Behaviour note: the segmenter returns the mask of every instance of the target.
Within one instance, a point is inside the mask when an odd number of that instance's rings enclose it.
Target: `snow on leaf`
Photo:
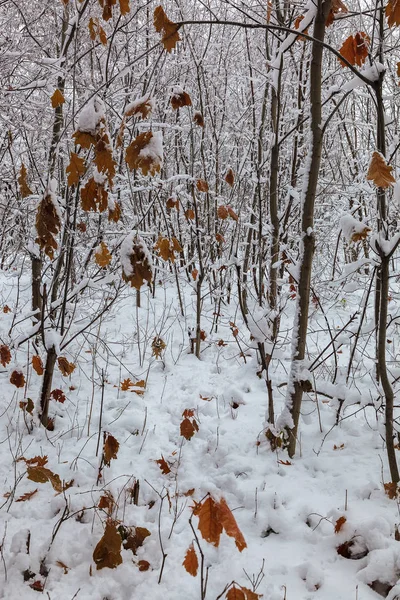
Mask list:
[[[111,254],[108,249],[107,245],[103,242],[101,242],[95,253],[95,260],[96,264],[103,268],[107,267],[110,263],[112,258]]]
[[[197,555],[193,543],[189,547],[186,553],[184,560],[182,564],[187,572],[194,577],[197,575],[199,565]]]
[[[4,367],[11,362],[11,353],[9,347],[6,345],[2,344],[1,346],[0,344],[0,364]]]
[[[220,517],[220,508],[219,504],[215,502],[211,496],[208,496],[202,503],[195,506],[193,513],[199,518],[198,527],[203,539],[217,547],[219,546],[220,539],[223,529]]]
[[[388,3],[386,7],[385,12],[387,18],[388,26],[391,27],[394,25],[400,26],[400,0],[388,0]]]
[[[65,99],[61,91],[57,88],[51,97],[51,102],[54,109],[60,106],[64,103],[65,103]]]
[[[18,388],[23,388],[25,385],[25,378],[23,372],[19,370],[13,370],[11,374],[10,379],[10,383],[17,387]]]
[[[202,179],[198,179],[196,182],[196,186],[198,190],[198,191],[203,192],[205,193],[209,191],[209,187],[207,182],[206,181]]]
[[[117,459],[117,455],[119,448],[119,443],[113,435],[107,433],[103,448],[104,465],[110,466],[111,459]]]
[[[131,550],[134,555],[136,555],[138,548],[142,547],[145,539],[151,535],[150,531],[143,527],[134,527],[136,528],[125,529],[125,533],[123,545],[124,549]]]
[[[140,236],[136,236],[131,232],[125,239],[121,246],[122,279],[126,282],[130,282],[131,286],[139,290],[146,280],[150,284],[153,278],[153,266],[151,256],[144,241]]]
[[[331,25],[335,19],[337,14],[338,15],[348,13],[348,10],[345,4],[340,0],[332,0],[331,9],[326,21],[326,25],[327,27]]]
[[[189,94],[181,89],[176,89],[171,96],[171,105],[174,110],[176,110],[182,107],[187,106],[191,106],[192,102]]]
[[[122,541],[121,537],[117,529],[115,522],[110,520],[107,523],[102,537],[96,546],[93,553],[93,559],[96,565],[96,569],[99,570],[106,567],[109,568],[115,568],[122,563],[121,549]]]
[[[161,131],[154,133],[150,131],[139,134],[126,150],[125,159],[128,166],[131,170],[140,169],[143,175],[145,176],[149,174],[153,176],[158,172],[160,172],[163,160],[162,137]]]
[[[76,366],[74,363],[70,363],[65,357],[58,357],[58,366],[63,376],[67,376],[71,375],[74,370],[75,370]]]
[[[244,592],[233,584],[233,585],[228,591],[226,595],[226,599],[229,600],[246,600]]]
[[[154,247],[155,252],[165,261],[169,260],[173,263],[175,260],[175,252],[179,253],[182,252],[182,248],[178,240],[174,237],[170,239],[159,236],[159,237]]]
[[[113,206],[114,207],[109,207],[108,221],[111,222],[111,221],[116,223],[120,220],[121,214],[121,205],[119,202],[115,202]]]
[[[157,360],[160,356],[161,358],[162,351],[166,348],[166,344],[163,339],[158,336],[157,336],[153,339],[152,346],[152,355],[156,357]]]
[[[20,192],[22,198],[26,198],[27,197],[33,193],[31,189],[29,187],[27,183],[27,172],[24,163],[22,163],[20,169],[18,180]]]
[[[393,167],[387,164],[384,157],[381,153],[375,151],[372,157],[367,175],[367,180],[373,181],[373,182],[377,187],[386,188],[390,187],[395,183],[395,179],[391,173]]]
[[[154,25],[157,32],[162,34],[161,41],[163,45],[167,52],[171,52],[175,47],[178,41],[182,40],[181,39],[178,32],[179,26],[170,20],[166,15],[162,7],[159,6],[154,9]]]
[[[219,517],[222,525],[227,535],[234,538],[237,548],[241,553],[247,546],[247,545],[243,536],[231,511],[224,498],[221,498],[219,505]]]

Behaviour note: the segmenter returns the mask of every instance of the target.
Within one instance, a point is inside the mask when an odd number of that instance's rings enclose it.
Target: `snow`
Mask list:
[[[350,243],[354,234],[358,234],[363,233],[366,229],[370,232],[370,228],[363,222],[361,222],[356,219],[350,214],[343,214],[340,220],[340,227],[342,231],[344,237],[347,242]]]
[[[162,164],[163,160],[163,136],[161,130],[156,132],[152,132],[152,136],[148,143],[144,148],[140,151],[139,156],[145,158],[151,158],[153,162],[158,164]]]
[[[78,130],[82,132],[86,132],[95,135],[97,126],[101,119],[105,117],[105,109],[103,101],[96,96],[92,98],[84,105],[79,114],[78,126]]]

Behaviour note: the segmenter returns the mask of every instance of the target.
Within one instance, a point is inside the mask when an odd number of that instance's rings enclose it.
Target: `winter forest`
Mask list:
[[[9,600],[262,600],[399,600],[400,591],[400,0],[140,0],[0,0],[0,597]]]

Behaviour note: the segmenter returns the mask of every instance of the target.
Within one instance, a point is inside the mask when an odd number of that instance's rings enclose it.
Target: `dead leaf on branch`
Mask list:
[[[218,218],[221,218],[219,219],[224,220],[228,218],[229,214],[227,209],[226,206],[222,205],[218,207],[217,212]]]
[[[95,156],[93,161],[97,168],[98,172],[106,175],[110,188],[112,186],[116,171],[116,162],[113,158],[112,152],[112,148],[109,141],[109,137],[107,132],[103,132],[102,135],[99,135],[95,147]]]
[[[20,457],[17,461],[17,462],[22,461],[26,463],[24,464],[31,465],[44,466],[47,464],[48,460],[48,456],[46,455],[44,456],[36,456],[29,459],[27,459],[24,457]]]
[[[51,97],[51,103],[53,108],[55,109],[65,103],[65,99],[61,91],[57,88]]]
[[[326,25],[327,27],[331,25],[335,19],[337,15],[339,16],[343,14],[348,13],[348,10],[345,4],[340,0],[332,0],[331,9],[326,21]]]
[[[187,572],[194,577],[197,575],[199,565],[197,555],[193,543],[189,547],[186,553],[184,560],[182,564]]]
[[[236,546],[241,553],[246,547],[247,549],[247,545],[243,536],[231,511],[224,498],[221,498],[219,505],[219,512],[221,523],[227,535],[234,538]]]
[[[191,106],[192,102],[189,94],[180,88],[176,88],[172,94],[170,102],[173,109],[176,110],[185,106]]]
[[[0,364],[4,367],[8,364],[10,363],[12,356],[11,358],[11,353],[9,347],[6,345],[2,344],[1,346],[0,344]]]
[[[119,221],[121,217],[121,204],[118,202],[114,202],[114,204],[113,208],[109,207],[108,220],[110,222],[115,222],[115,223]]]
[[[88,25],[90,37],[94,42],[97,38],[103,46],[107,45],[107,36],[102,26],[101,26],[97,17],[91,17]]]
[[[70,482],[64,486],[63,486],[61,481],[59,475],[54,473],[49,469],[38,465],[39,466],[27,466],[27,477],[28,479],[37,483],[45,483],[49,482],[52,486],[55,491],[59,493],[71,486],[73,482]]]
[[[114,436],[110,434],[106,434],[106,436],[103,447],[103,453],[104,463],[106,466],[110,466],[111,459],[117,459],[117,455],[119,448],[119,443]]]
[[[25,385],[25,378],[23,372],[18,370],[14,370],[11,374],[10,379],[10,383],[14,385],[15,387],[19,388],[23,388]]]
[[[198,190],[198,191],[206,193],[209,191],[209,187],[207,182],[205,180],[199,179],[196,182],[196,186]]]
[[[170,239],[164,238],[160,236],[155,244],[154,249],[162,259],[166,261],[170,259],[173,264],[175,260],[175,252],[179,253],[183,251],[183,250],[178,240],[174,237]]]
[[[109,520],[106,524],[103,536],[102,537],[96,546],[93,553],[93,559],[96,565],[96,569],[99,570],[106,567],[109,568],[115,568],[122,563],[121,549],[122,541],[121,537],[117,529],[116,522]]]
[[[151,535],[150,531],[144,527],[124,528],[120,527],[120,532],[124,541],[123,542],[123,547],[127,550],[131,550],[134,555],[136,555],[138,548],[142,547],[145,539]]]
[[[219,504],[215,502],[211,496],[209,496],[200,504],[196,504],[192,513],[199,518],[198,528],[203,538],[203,539],[217,547],[219,546],[220,539],[223,529],[220,517],[220,513]]]
[[[38,355],[34,355],[32,358],[32,366],[36,373],[36,374],[40,376],[43,375],[44,371],[43,363],[41,357]]]
[[[233,187],[235,178],[233,170],[230,168],[229,168],[225,176],[225,182],[231,187]]]
[[[342,56],[352,65],[356,65],[361,66],[365,61],[368,56],[370,41],[369,36],[363,32],[358,32],[353,36],[349,36],[342,45],[339,51]],[[339,58],[342,67],[347,67],[346,63]]]
[[[130,282],[131,286],[139,290],[146,280],[150,284],[153,278],[153,267],[150,255],[144,241],[140,236],[136,236],[129,234],[121,246],[122,278],[125,282]]]
[[[226,599],[229,600],[247,600],[243,591],[235,586],[234,584],[228,591],[226,595]]]
[[[400,0],[389,0],[385,10],[385,13],[387,18],[388,26],[391,27],[394,25],[400,26]]]
[[[20,408],[25,411],[31,415],[33,415],[34,408],[34,404],[32,399],[28,397],[27,401],[21,401],[19,404]]]
[[[139,571],[147,571],[149,570],[151,566],[149,562],[145,560],[140,560],[139,559],[138,564]]]
[[[36,242],[49,258],[53,260],[54,251],[58,246],[54,236],[58,234],[61,226],[60,218],[51,193],[46,193],[44,197],[39,204],[36,215],[36,229],[38,236]]]
[[[184,418],[180,425],[180,435],[183,436],[186,440],[190,440],[199,429],[198,425],[195,419]]]
[[[103,268],[107,267],[110,263],[112,259],[111,253],[109,251],[107,245],[103,242],[101,242],[95,253],[95,260],[96,264]]]
[[[68,176],[67,182],[68,186],[77,185],[79,181],[80,177],[84,175],[86,170],[85,165],[85,160],[77,155],[75,152],[71,152],[70,157],[70,162],[66,169]]]
[[[384,483],[384,488],[386,495],[390,498],[388,499],[393,499],[397,498],[399,490],[397,484],[393,482],[388,482],[390,483]]]
[[[64,393],[61,389],[55,389],[51,391],[50,396],[53,400],[63,404],[66,400],[66,397]]]
[[[59,369],[61,372],[63,376],[67,376],[71,375],[74,370],[75,370],[76,366],[74,363],[70,363],[65,357],[58,357],[58,361],[57,359]]]
[[[33,193],[31,189],[29,187],[27,183],[27,172],[24,163],[22,163],[20,169],[18,180],[19,187],[22,198],[26,198],[27,197]]]
[[[163,350],[166,348],[166,344],[163,339],[157,336],[153,339],[152,346],[152,355],[156,357],[156,359],[160,358]]]
[[[391,173],[393,169],[393,167],[387,164],[382,154],[378,152],[374,152],[370,163],[369,168],[367,175],[367,180],[373,181],[373,182],[377,187],[386,188],[390,187],[395,183],[395,179]]]
[[[151,131],[150,131],[139,134],[126,150],[125,159],[128,166],[131,170],[140,169],[143,175],[145,176],[149,174],[153,176],[158,172],[160,172],[163,159],[162,146],[162,136],[161,132],[154,133]]]
[[[182,40],[181,39],[178,32],[179,26],[170,20],[166,15],[162,7],[158,5],[154,12],[154,25],[157,32],[162,34],[161,42],[167,52],[171,52],[175,47],[178,41]]]
[[[108,193],[102,184],[96,182],[93,177],[88,180],[85,186],[81,190],[81,205],[83,210],[87,212],[93,211],[98,212],[96,211],[102,212],[106,210],[108,206]]]

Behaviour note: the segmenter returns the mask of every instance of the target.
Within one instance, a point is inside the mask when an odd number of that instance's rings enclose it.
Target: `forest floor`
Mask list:
[[[389,481],[382,429],[373,406],[345,402],[340,423],[336,426],[337,400],[311,394],[304,399],[297,456],[291,461],[282,449],[273,450],[265,435],[267,396],[265,381],[257,376],[257,360],[248,335],[234,305],[221,305],[217,331],[210,332],[216,306],[207,305],[202,322],[206,335],[199,361],[190,351],[189,322],[181,316],[174,287],[158,286],[155,299],[142,292],[142,308],[136,308],[134,291],[126,290],[116,308],[71,344],[65,357],[77,367],[68,377],[56,372],[53,387],[63,391],[65,402],[52,402],[53,432],[39,426],[36,408],[31,416],[20,404],[31,398],[36,405],[42,378],[29,365],[34,351],[32,342],[12,351],[12,364],[0,369],[0,598],[31,600],[43,595],[50,600],[202,600],[201,590],[208,572],[206,599],[255,600],[249,590],[269,600],[372,600],[384,595],[393,600],[400,589],[395,585],[400,573],[400,543],[395,539],[396,523],[400,522],[399,503],[385,495],[384,482]],[[14,339],[26,329],[27,320],[18,325],[19,315],[29,308],[29,280],[20,278],[18,304],[16,280],[2,274],[0,308],[9,307],[10,311],[0,313],[0,343],[7,343],[10,325]],[[218,507],[224,497],[239,527],[231,536],[215,533],[214,544],[207,541],[198,529],[199,515],[193,515],[194,503],[206,503],[210,496]],[[273,367],[276,415],[283,409],[290,358],[290,333]],[[196,537],[204,557],[204,577],[189,574],[182,564],[192,542],[199,562],[201,558]],[[332,306],[329,319],[338,328],[349,319],[354,307],[345,302]],[[11,370],[21,368],[27,384],[19,389],[9,382]],[[371,378],[365,373],[356,394],[368,403]],[[166,344],[159,358],[153,355],[152,342],[158,335]],[[195,298],[187,289],[184,296],[187,314],[194,314]],[[76,324],[86,322],[91,309],[81,306],[74,317]],[[103,457],[104,432],[119,441],[116,449],[109,437],[105,466]],[[316,308],[310,324],[318,333],[320,316]],[[98,546],[108,521],[109,527],[103,548]],[[345,366],[349,354],[347,346],[339,357]],[[322,349],[327,334],[314,335]],[[109,560],[119,563],[114,569],[103,565]],[[112,533],[125,538],[126,550]],[[242,533],[247,546],[243,548],[238,530]],[[185,409],[188,423],[181,429]],[[288,307],[288,328],[293,308]]]

